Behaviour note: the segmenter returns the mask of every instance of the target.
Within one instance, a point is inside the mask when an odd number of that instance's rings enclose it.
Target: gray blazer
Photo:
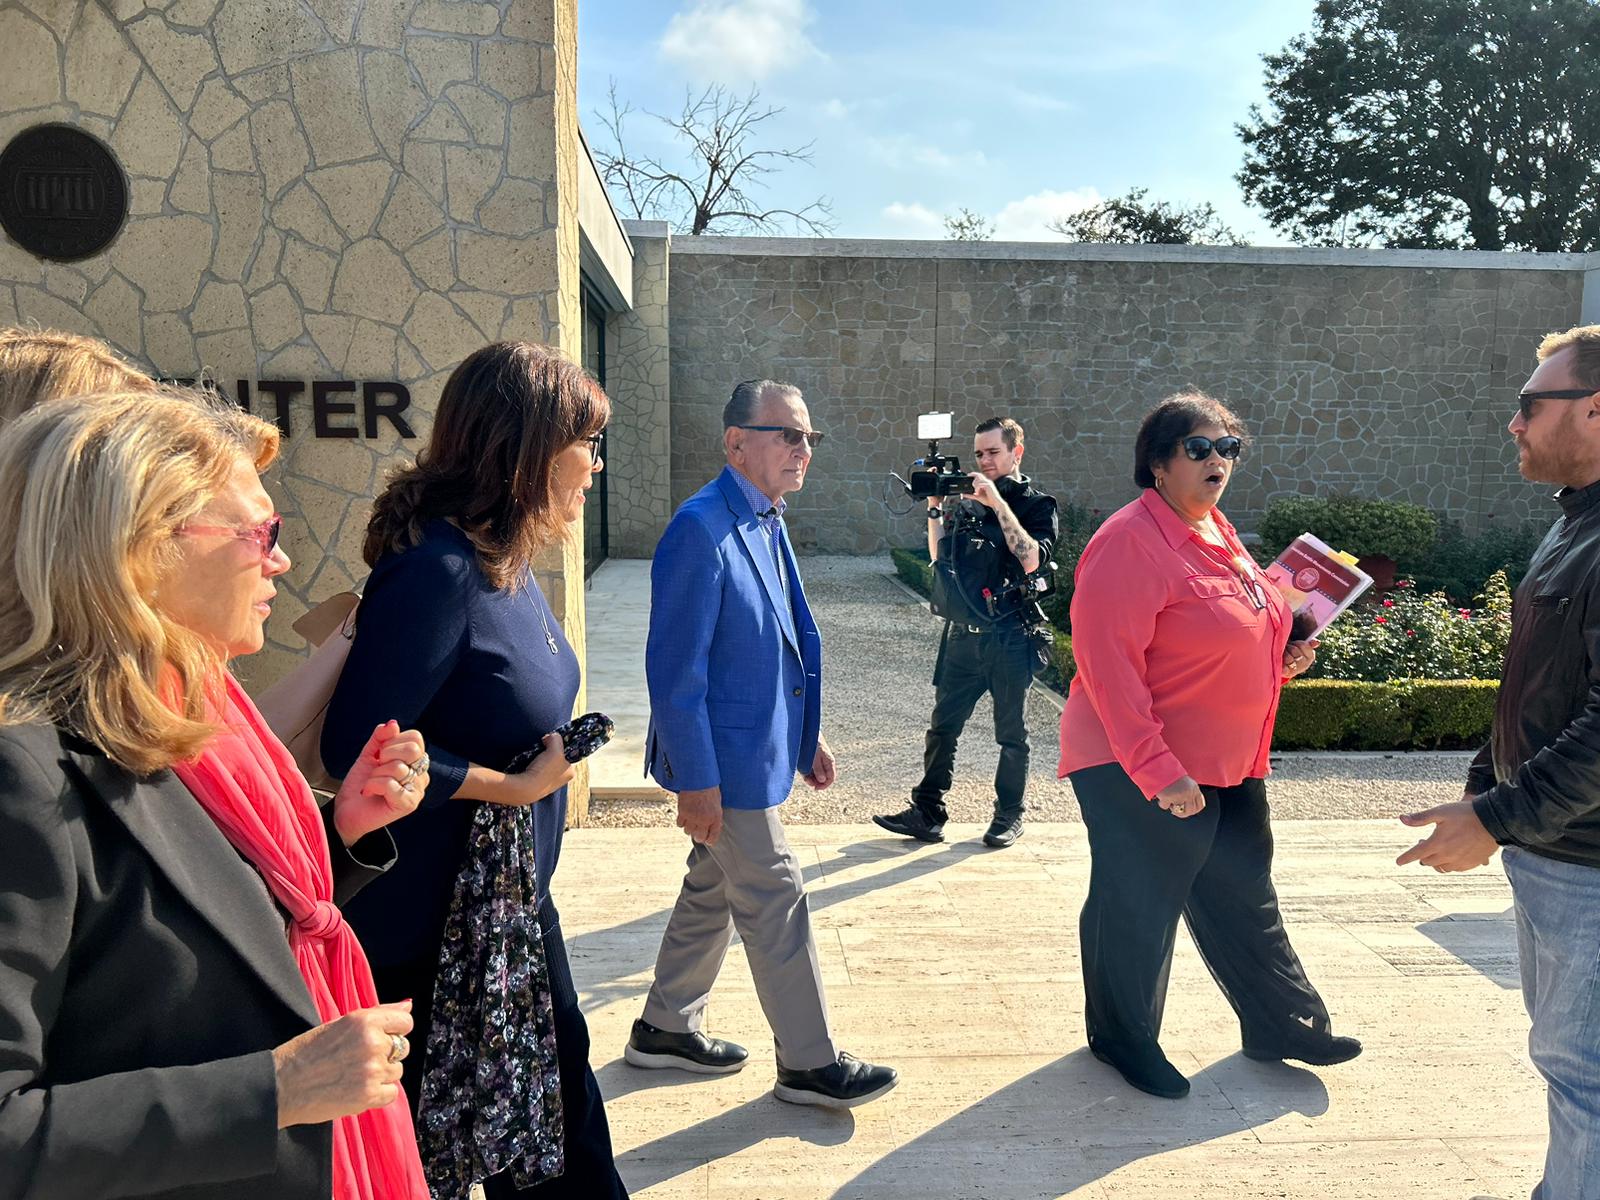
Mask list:
[[[90,744],[54,726],[0,726],[0,1200],[92,1200],[115,1197],[170,1197],[174,1200],[327,1200],[331,1191],[331,1123],[279,1129],[272,1049],[320,1022],[287,944],[284,919],[263,884],[176,777],[165,771],[142,781],[114,764]],[[340,900],[383,869],[334,853]],[[393,845],[382,832],[355,847],[360,859]]]

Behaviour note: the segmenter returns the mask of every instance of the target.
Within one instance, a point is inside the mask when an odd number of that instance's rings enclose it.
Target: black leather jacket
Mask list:
[[[1468,790],[1476,795],[1473,809],[1497,842],[1519,846],[1552,859],[1600,867],[1600,483],[1564,490],[1556,497],[1564,513],[1540,545],[1514,598],[1512,632],[1496,707],[1491,741],[1479,752],[1468,775]]]

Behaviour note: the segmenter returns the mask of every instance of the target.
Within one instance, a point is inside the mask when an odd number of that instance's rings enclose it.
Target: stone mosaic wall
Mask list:
[[[814,422],[828,434],[789,520],[797,545],[816,552],[865,553],[922,541],[921,515],[896,516],[883,504],[884,479],[922,451],[913,437],[917,412],[954,410],[959,454],[969,459],[971,427],[985,415],[1013,415],[1028,430],[1026,469],[1057,496],[1109,511],[1133,497],[1131,450],[1138,422],[1155,399],[1188,384],[1224,397],[1244,416],[1257,437],[1223,507],[1246,530],[1275,496],[1340,490],[1425,503],[1476,526],[1548,516],[1547,490],[1522,481],[1505,428],[1540,334],[1578,322],[1583,288],[1582,267],[1499,266],[1496,256],[1233,252],[1236,260],[1116,257],[1027,257],[1028,247],[994,247],[968,259],[947,245],[924,250],[902,243],[891,256],[862,243],[744,243],[731,239],[679,239],[671,256],[672,494],[678,503],[720,467],[720,410],[734,381],[762,374],[793,381],[805,390]]]
[[[607,441],[607,474],[610,550],[615,557],[651,557],[655,542],[672,511],[670,437],[671,430],[668,263],[671,242],[665,222],[626,222],[634,250],[633,310],[610,317],[607,330],[607,389],[614,408]]]
[[[405,442],[385,423],[375,438],[320,440],[310,437],[309,388],[291,414],[295,431],[270,484],[291,521],[285,538],[295,561],[269,627],[269,651],[242,665],[254,685],[291,666],[301,641],[288,627],[305,607],[365,576],[359,550],[370,501],[388,470],[422,444],[443,379],[463,356],[492,339],[517,337],[553,343],[576,357],[580,335],[576,203],[576,0],[88,0],[14,0],[0,11],[0,142],[41,121],[65,121],[96,134],[113,148],[131,180],[131,209],[125,229],[105,254],[71,265],[43,263],[0,237],[0,324],[21,321],[97,334],[158,374],[182,378],[207,369],[226,384],[253,378],[395,380],[409,386],[417,441]],[[540,574],[576,645],[582,646],[581,557],[569,548],[549,554]]]

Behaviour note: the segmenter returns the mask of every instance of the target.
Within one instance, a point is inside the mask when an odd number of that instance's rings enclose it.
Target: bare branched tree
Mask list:
[[[813,142],[791,149],[769,149],[753,147],[763,124],[784,110],[761,104],[758,88],[740,96],[717,84],[697,96],[687,91],[679,115],[643,114],[664,123],[687,148],[683,165],[668,165],[655,157],[629,153],[624,137],[625,120],[635,109],[619,101],[614,79],[608,89],[610,111],[596,114],[613,145],[594,152],[601,175],[619,206],[638,219],[668,220],[678,232],[692,235],[719,232],[777,233],[792,229],[820,236],[832,230],[832,210],[826,197],[820,197],[799,208],[766,207],[750,194],[768,186],[766,178],[790,164],[811,161]]]

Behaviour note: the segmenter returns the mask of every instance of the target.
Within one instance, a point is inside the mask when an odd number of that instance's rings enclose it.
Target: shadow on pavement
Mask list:
[[[1092,1184],[1139,1159],[1246,1133],[1292,1112],[1316,1118],[1328,1111],[1328,1091],[1315,1073],[1286,1065],[1253,1063],[1235,1053],[1194,1075],[1194,1093],[1183,1101],[1163,1101],[1132,1090],[1082,1048],[979,1098],[953,1116],[860,1167],[831,1194],[835,1200],[981,1196],[988,1200],[1059,1195]],[[638,1192],[780,1138],[826,1147],[847,1146],[856,1131],[851,1114],[784,1105],[768,1093],[728,1111],[635,1148],[618,1161],[630,1189]],[[655,1086],[684,1086],[682,1075],[670,1080],[614,1062],[598,1073],[603,1093],[614,1096]],[[930,1079],[903,1078],[901,1090],[929,1088]],[[819,1164],[819,1179],[838,1172],[824,1161]],[[924,1060],[910,1064],[911,1073],[934,1065]]]
[[[1097,1062],[1082,1048],[980,1099],[956,1115],[873,1162],[833,1193],[834,1200],[942,1195],[994,1198],[1054,1196],[1094,1183],[1122,1167],[1151,1155],[1241,1134],[1293,1111],[1312,1118],[1328,1111],[1328,1092],[1316,1074],[1290,1066],[1253,1064],[1236,1053],[1194,1075],[1194,1090],[1186,1100],[1171,1101],[1148,1097],[1126,1086],[1111,1068]],[[1225,1078],[1244,1088],[1260,1076],[1266,1100],[1254,1095],[1248,1119],[1230,1099],[1220,1082]],[[939,1180],[937,1193],[928,1191],[928,1180]]]
[[[729,1157],[772,1138],[801,1141],[813,1146],[832,1147],[849,1144],[855,1132],[855,1121],[850,1112],[786,1104],[768,1092],[735,1108],[642,1145],[618,1157],[618,1167],[631,1193],[637,1194],[718,1159]],[[634,1083],[627,1076],[668,1075],[683,1077],[681,1072],[643,1072],[615,1061],[597,1074],[603,1094],[610,1097],[644,1089],[656,1080]],[[661,1080],[661,1084],[672,1085],[672,1080]]]
[[[1502,914],[1482,919],[1464,920],[1442,917],[1419,924],[1417,930],[1448,952],[1504,989],[1518,989],[1521,985],[1513,908],[1507,908]]]
[[[842,846],[836,856],[823,864],[804,868],[809,906],[813,912],[842,901],[927,876],[979,854],[995,853],[976,842],[936,845],[925,845],[887,835]],[[659,932],[671,910],[669,906],[646,916],[606,928],[585,932],[568,940],[570,959],[587,964],[579,973],[583,981],[582,1011],[592,1012],[640,990],[637,984],[616,982],[653,969]],[[904,859],[902,864],[860,880],[849,880],[819,887],[813,885],[830,870],[842,870],[856,864]],[[597,975],[592,968],[607,946],[636,949],[633,955]],[[640,936],[648,930],[655,935],[648,940]]]

